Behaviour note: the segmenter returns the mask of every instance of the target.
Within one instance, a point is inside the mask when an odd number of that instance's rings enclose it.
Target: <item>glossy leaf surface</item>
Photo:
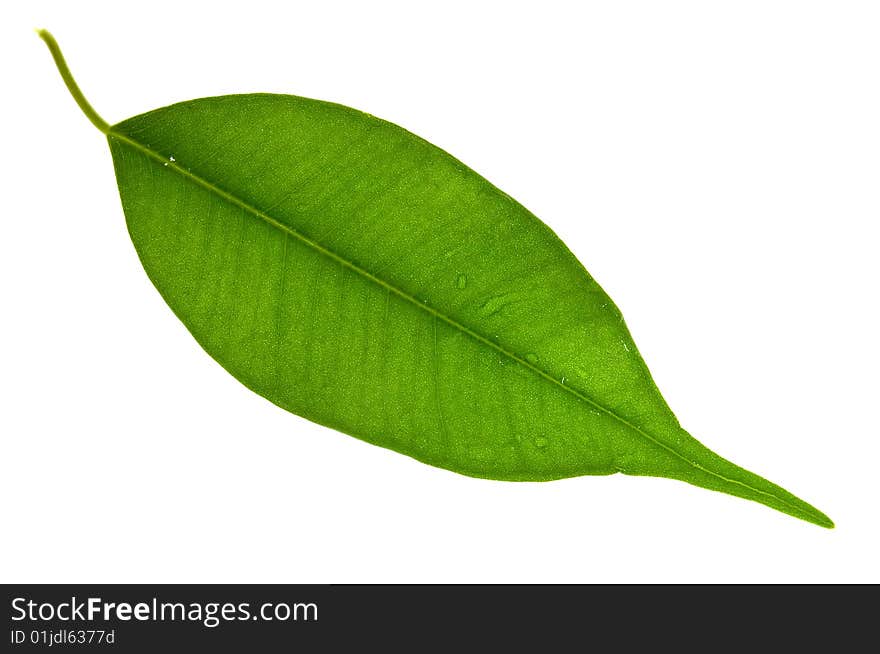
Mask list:
[[[292,413],[434,465],[468,475],[503,480],[549,480],[580,475],[630,474],[669,477],[750,499],[823,526],[831,526],[830,519],[783,489],[718,457],[684,431],[658,392],[616,306],[555,234],[528,210],[449,154],[395,125],[348,107],[294,96],[257,94],[197,99],[145,113],[112,126],[90,116],[108,137],[129,232],[149,278],[202,347],[244,385]]]

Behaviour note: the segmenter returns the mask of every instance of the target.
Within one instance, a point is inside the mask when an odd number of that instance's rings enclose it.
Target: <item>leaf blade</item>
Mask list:
[[[346,270],[338,279],[357,285],[351,278],[370,281],[384,292],[383,299],[362,289],[357,291],[366,297],[365,306],[384,306],[385,322],[391,314],[398,320],[411,320],[415,327],[402,353],[413,355],[408,363],[405,356],[391,363],[391,369],[399,370],[407,366],[422,368],[423,377],[433,380],[422,393],[413,392],[412,380],[405,379],[392,390],[379,393],[383,408],[379,415],[373,415],[362,405],[349,415],[330,417],[333,411],[345,414],[336,398],[306,406],[302,401],[283,397],[283,390],[272,389],[267,381],[248,377],[240,366],[229,362],[225,364],[217,354],[224,349],[220,344],[203,342],[207,328],[192,325],[192,319],[181,317],[205,349],[246,385],[277,404],[310,419],[436,465],[472,475],[503,479],[543,480],[583,474],[610,474],[616,471],[674,477],[701,486],[746,497],[824,526],[831,526],[830,520],[812,507],[765,480],[741,469],[709,452],[682,430],[655,388],[646,367],[639,356],[616,307],[550,230],[513,200],[442,151],[397,127],[347,108],[290,96],[228,96],[183,103],[134,118],[112,128],[110,137],[124,204],[127,184],[122,181],[125,166],[118,148],[114,149],[114,138],[138,150],[151,160],[154,168],[160,164],[245,212],[260,218],[268,225],[284,233],[284,257],[296,250],[297,257],[308,258],[297,248],[290,249],[290,237]],[[433,273],[439,271],[450,287],[443,293],[430,293],[430,303],[418,299],[418,291],[443,287],[437,280],[416,280],[412,291],[399,289],[397,280],[416,277],[412,263],[402,271],[389,263],[406,258],[407,250],[430,233],[423,224],[416,225],[416,238],[407,238],[389,228],[387,216],[400,220],[400,205],[421,210],[424,217],[425,206],[433,209],[432,219],[450,198],[469,194],[484,203],[488,195],[494,204],[491,211],[472,211],[468,214],[498,228],[494,235],[498,241],[522,254],[529,254],[544,268],[560,259],[567,262],[568,285],[556,279],[540,279],[543,283],[528,285],[526,291],[511,288],[510,281],[502,278],[485,285],[480,296],[473,296],[473,289],[478,288],[481,271],[475,276],[463,261],[460,250],[456,249],[456,236],[446,220],[438,231],[448,233],[441,250],[413,257],[416,265],[434,264]],[[620,377],[621,361],[629,361],[628,374],[621,385],[631,386],[634,378],[641,383],[640,406],[635,406],[634,419],[627,418],[572,385],[583,381],[576,376],[545,371],[545,362],[557,363],[564,358],[551,347],[537,355],[524,346],[523,342],[547,341],[545,321],[538,321],[539,330],[523,337],[518,344],[519,353],[505,344],[517,340],[516,330],[522,326],[523,308],[535,308],[529,302],[539,288],[569,288],[573,284],[581,294],[576,301],[583,303],[585,294],[594,310],[585,314],[605,339],[591,348],[592,356],[580,361],[588,373],[596,373],[596,352],[607,358],[611,340],[619,346],[614,360],[601,368],[596,387],[608,386],[608,375]],[[440,373],[440,362],[458,357],[480,362],[480,356],[473,351],[474,343],[499,356],[498,365],[521,368],[544,384],[541,391],[536,390],[534,378],[525,382],[516,375],[499,375],[496,363],[477,365],[478,374],[461,372],[445,382],[445,388],[461,379],[481,380],[495,387],[503,387],[510,397],[540,397],[551,388],[555,394],[566,393],[580,403],[576,411],[558,398],[551,400],[544,396],[543,401],[552,404],[552,411],[543,411],[542,424],[551,413],[555,419],[548,430],[546,424],[536,425],[528,410],[496,407],[493,419],[476,421],[476,425],[462,424],[461,416],[444,417],[443,406],[452,403],[458,411],[463,403],[472,407],[490,402],[486,397],[463,399],[461,394],[450,395],[444,390],[444,375]],[[297,176],[307,180],[292,188],[274,189],[260,197],[252,189],[250,198],[243,189],[257,187],[254,175],[243,174],[242,188],[231,193],[206,179],[214,175],[227,181],[236,177],[221,172],[240,161],[256,162],[253,167],[263,175],[269,170],[273,179],[290,179]],[[353,232],[361,236],[370,223],[383,223],[385,233],[396,234],[397,241],[381,256],[370,259],[365,248],[354,248],[345,256],[337,254],[336,249],[352,248],[352,241],[344,238]],[[302,148],[323,153],[319,158],[312,155],[312,166],[306,166],[300,162],[308,157],[296,152],[290,153],[291,138],[284,139],[284,148],[261,148],[259,139],[246,139],[248,132],[277,134],[286,130],[302,140],[303,134],[313,136]],[[344,342],[329,346],[317,356],[319,370],[326,366],[328,360],[345,361],[341,353],[344,346],[356,351],[367,351],[374,339],[362,338],[358,342],[356,329]],[[277,219],[251,202],[268,207],[273,214],[284,213],[293,205],[301,215],[318,216],[335,202],[343,206],[336,212],[337,222],[318,221],[297,223],[287,214],[285,219]],[[417,409],[422,416],[434,416],[405,427],[397,423],[389,432],[388,393],[395,397],[394,408],[405,406]],[[332,125],[334,141],[326,130],[316,128],[314,122],[305,128],[290,129],[291,103],[301,112],[317,114],[313,119]],[[347,317],[313,298],[308,307],[313,312],[313,323],[323,320],[341,322]],[[644,446],[621,449],[621,444],[632,438],[633,431],[664,452],[659,464],[644,452]],[[302,375],[308,388],[327,389],[328,379],[314,380],[309,369],[315,353],[308,349],[315,339],[305,338],[301,344],[310,361]],[[376,143],[395,142],[395,137],[402,150],[415,149],[417,154],[409,153],[409,160],[393,148],[378,147],[382,156],[371,155],[358,161],[345,146],[354,151],[376,150]],[[372,379],[379,379],[388,370],[390,353],[384,350],[381,356],[372,356]],[[442,189],[439,197],[413,199],[412,188],[430,186]],[[468,430],[472,433],[513,435],[513,439],[490,439],[488,444],[475,438],[460,439]],[[649,419],[656,431],[658,423],[668,439],[657,439],[634,421]],[[386,272],[395,283],[385,281],[354,261],[358,256],[369,260],[367,266]],[[478,323],[486,333],[493,331],[505,333],[503,342],[489,337],[465,325],[465,321]],[[234,106],[234,114],[247,117],[247,125],[237,124],[229,111],[217,111],[217,103]],[[310,264],[314,280],[333,277],[330,269],[322,269],[314,262]],[[441,182],[420,174],[421,169],[434,170],[439,166],[445,166]],[[176,122],[185,139],[166,139],[169,122]],[[528,239],[515,240],[511,222],[520,230],[524,222],[529,226]],[[273,285],[281,289],[295,287],[301,283],[283,276]],[[449,344],[463,335],[472,341],[470,349],[457,345],[457,355]],[[505,274],[513,279],[522,278],[523,269],[508,265]],[[218,131],[218,125],[225,125],[219,149],[210,136]],[[375,233],[364,239],[368,248],[376,248],[379,241]],[[686,464],[686,470],[679,470],[668,462],[669,455]],[[353,198],[339,203],[339,189],[349,189]],[[275,324],[282,323],[283,307],[276,301]],[[289,163],[279,171],[278,156],[283,149]],[[132,238],[140,254],[144,238],[133,232]],[[167,288],[170,281],[157,279],[150,275],[158,289]],[[322,241],[331,240],[334,247],[326,247],[312,237],[311,233],[319,234]],[[354,227],[339,220],[340,216],[357,217]],[[367,388],[349,389],[349,397],[367,393]],[[460,301],[469,284],[472,290],[470,301]],[[700,457],[716,466],[714,472],[699,463]],[[497,247],[489,250],[488,259],[498,261]],[[418,342],[431,343],[430,354],[419,348]],[[212,156],[199,158],[196,154],[199,148],[206,149]],[[471,236],[479,231],[470,223],[464,233]],[[679,451],[683,443],[691,449],[691,458]],[[450,445],[450,430],[463,442]],[[394,301],[410,305],[409,311],[391,304],[393,296]],[[389,197],[396,197],[399,204],[389,211]],[[370,186],[358,187],[358,179],[370,179]],[[204,174],[205,159],[210,159],[212,171]],[[375,174],[377,160],[382,160],[382,175]],[[280,348],[277,334],[273,351],[277,358]],[[279,378],[278,358],[270,365]],[[408,165],[394,167],[388,163],[402,160]],[[451,181],[465,181],[450,192]],[[462,322],[449,315],[455,312],[465,316]],[[549,437],[543,433],[551,430],[564,435]],[[472,239],[482,245],[486,235],[484,228],[481,238]],[[572,321],[568,321],[566,338],[570,339]],[[369,139],[371,130],[380,132],[378,138]],[[568,298],[556,296],[550,299],[564,303]],[[254,118],[254,105],[264,106]],[[282,365],[287,374],[296,366]],[[517,221],[509,221],[512,206]],[[182,119],[176,114],[181,111],[190,113]],[[208,132],[199,129],[199,125],[210,125]],[[148,261],[143,262],[149,274],[152,267]],[[339,129],[342,123],[357,129]],[[166,296],[166,300],[174,308],[175,300]],[[558,311],[551,322],[560,323]],[[395,193],[395,185],[403,187],[403,192]],[[362,327],[362,335],[375,327]],[[590,438],[576,438],[577,434],[589,434]],[[259,265],[250,272],[258,277]],[[282,115],[282,125],[272,120]],[[534,274],[536,265],[524,269]],[[546,292],[540,302],[548,305]],[[283,104],[285,111],[278,111],[277,103]],[[424,435],[429,433],[435,442],[431,443]],[[627,458],[634,452],[639,453],[633,460]],[[270,357],[263,356],[265,369]],[[319,148],[315,142],[331,144]],[[520,430],[514,423],[528,425]],[[302,198],[319,198],[308,203]],[[551,271],[559,276],[558,265]],[[166,157],[176,157],[174,162],[166,161]],[[528,241],[529,248],[523,247],[522,240]],[[585,315],[579,314],[577,320],[584,321]],[[572,354],[562,347],[562,355]],[[405,227],[412,228],[414,224],[411,220]],[[430,370],[425,368],[425,361],[430,362]],[[503,203],[503,212],[496,208]],[[126,206],[127,217],[132,210]],[[528,431],[538,433],[523,436]],[[581,404],[589,405],[587,412]],[[268,112],[264,105],[272,105]],[[372,167],[372,175],[365,174]],[[365,127],[357,122],[369,123]]]

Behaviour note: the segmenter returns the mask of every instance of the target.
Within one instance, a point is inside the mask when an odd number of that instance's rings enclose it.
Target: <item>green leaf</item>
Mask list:
[[[425,462],[467,475],[492,479],[541,481],[581,475],[631,474],[669,477],[755,501],[827,528],[833,524],[825,515],[783,489],[717,456],[685,432],[659,393],[615,305],[556,235],[528,210],[449,154],[395,125],[345,106],[293,96],[260,94],[206,98],[172,105],[109,126],[87,103],[72,78],[53,38],[41,31],[77,104],[108,138],[129,233],[149,278],[204,350],[247,387],[295,414]]]

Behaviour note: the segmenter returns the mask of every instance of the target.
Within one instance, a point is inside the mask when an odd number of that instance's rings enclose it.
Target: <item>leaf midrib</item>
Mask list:
[[[577,389],[562,383],[550,374],[513,352],[496,343],[380,278],[257,208],[157,152],[150,147],[125,134],[115,131],[115,125],[106,132],[108,139],[116,139],[153,159],[199,186],[264,221],[346,268],[351,270],[472,338],[504,355],[545,380],[614,419],[691,466],[725,481],[773,498],[799,510],[801,508],[774,494],[762,490],[738,480],[729,478],[690,459]]]

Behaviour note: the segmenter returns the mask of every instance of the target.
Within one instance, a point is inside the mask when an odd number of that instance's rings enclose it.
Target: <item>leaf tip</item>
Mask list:
[[[808,503],[791,495],[785,503],[788,505],[786,508],[794,509],[788,512],[794,516],[821,527],[828,529],[835,529],[835,524],[827,515]],[[778,499],[784,499],[782,496]]]
[[[801,500],[794,498],[798,501],[796,503],[788,502],[789,508],[796,509],[788,512],[792,515],[799,518],[816,525],[828,529],[835,529],[835,523],[825,514],[811,505]]]
[[[815,524],[816,524],[827,529],[835,529],[835,524],[829,517],[822,513],[817,510]]]

